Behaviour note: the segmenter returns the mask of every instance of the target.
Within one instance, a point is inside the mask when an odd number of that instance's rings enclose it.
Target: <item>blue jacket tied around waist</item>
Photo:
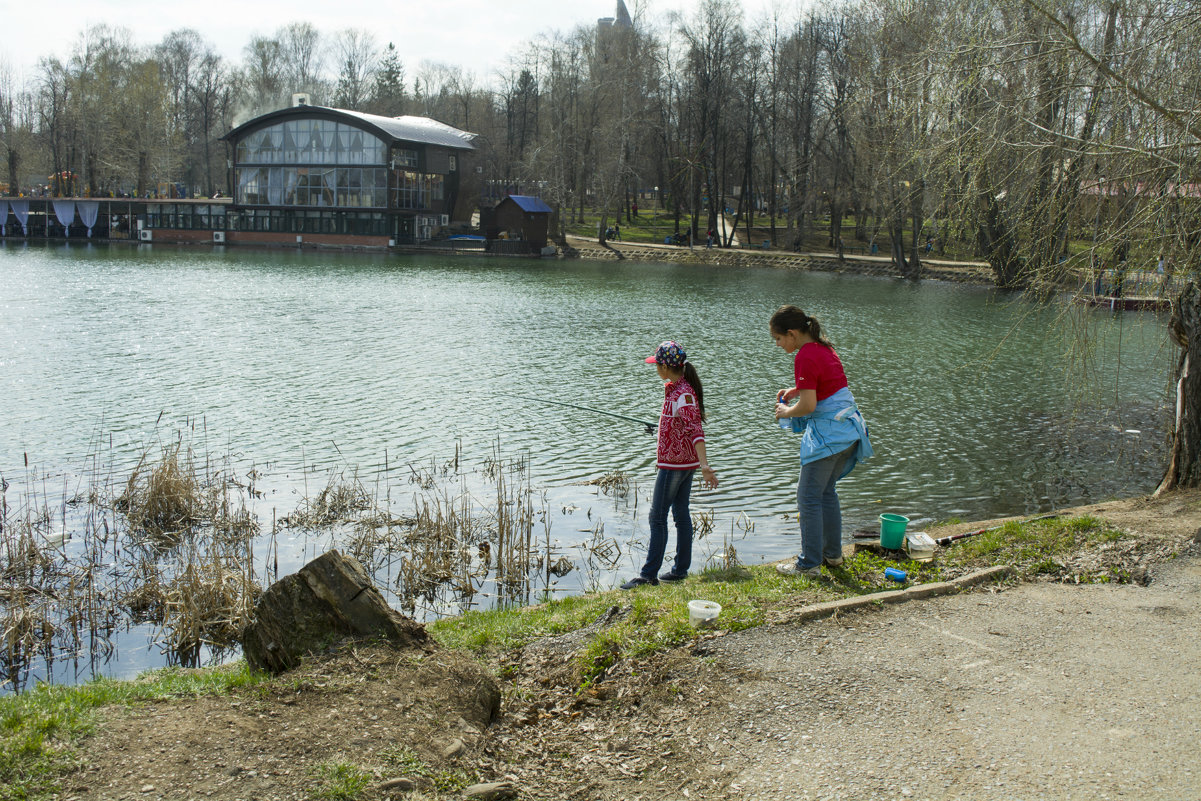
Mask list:
[[[813,413],[803,417],[784,418],[779,421],[781,428],[801,434],[800,459],[802,465],[828,457],[841,452],[857,442],[860,446],[848,461],[840,479],[850,473],[858,462],[870,458],[874,453],[868,434],[866,423],[856,404],[850,389],[846,387],[818,402]]]

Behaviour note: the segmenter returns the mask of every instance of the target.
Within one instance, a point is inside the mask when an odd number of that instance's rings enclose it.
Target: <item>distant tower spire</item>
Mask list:
[[[615,27],[620,27],[633,28],[632,19],[623,0],[617,0],[615,16]]]

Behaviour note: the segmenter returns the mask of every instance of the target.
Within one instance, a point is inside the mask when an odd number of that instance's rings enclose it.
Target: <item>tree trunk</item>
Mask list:
[[[10,147],[8,153],[7,166],[8,164],[9,186],[9,194],[13,196],[17,195],[19,191],[19,176],[20,156],[18,151],[14,148]]]
[[[917,178],[911,184],[909,197],[910,205],[911,237],[911,253],[906,277],[912,280],[917,280],[921,278],[922,268],[921,255],[922,239],[921,234],[924,224],[924,214],[925,182],[923,178]]]
[[[149,159],[147,151],[140,151],[138,155],[136,185],[136,195],[143,198],[149,187]]]
[[[1194,281],[1190,281],[1174,304],[1170,327],[1173,340],[1184,349],[1177,372],[1177,400],[1175,422],[1167,470],[1164,477],[1156,491],[1156,495],[1178,488],[1191,488],[1201,486],[1201,368],[1201,303],[1201,290]]]

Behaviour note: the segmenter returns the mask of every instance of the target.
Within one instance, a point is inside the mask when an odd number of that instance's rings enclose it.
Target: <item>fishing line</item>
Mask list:
[[[497,392],[498,395],[541,403],[560,406],[573,409],[591,412],[624,420],[637,423],[644,426],[648,433],[655,433],[657,426],[657,422],[650,422],[641,419],[577,404],[572,404],[546,399],[501,392]]]

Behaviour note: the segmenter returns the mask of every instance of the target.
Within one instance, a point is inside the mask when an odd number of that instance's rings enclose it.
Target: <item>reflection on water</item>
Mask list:
[[[722,481],[720,490],[694,492],[693,511],[712,515],[711,529],[697,554],[717,558],[731,543],[745,562],[778,558],[795,551],[796,441],[770,418],[775,391],[791,382],[791,362],[769,339],[766,321],[778,304],[792,301],[820,319],[841,355],[878,453],[840,485],[847,530],[872,526],[882,510],[934,518],[1033,513],[1098,498],[1148,491],[1161,476],[1169,364],[1161,318],[1078,309],[1075,320],[988,289],[850,276],[689,265],[606,263],[106,247],[5,247],[0,252],[6,291],[0,299],[0,471],[9,505],[32,494],[56,509],[100,460],[113,476],[128,475],[142,453],[185,438],[208,458],[232,460],[239,475],[257,477],[250,507],[264,532],[320,492],[333,474],[354,474],[368,493],[404,515],[414,496],[409,472],[457,453],[478,473],[495,448],[528,464],[528,480],[547,516],[535,526],[555,557],[541,563],[542,593],[556,594],[610,587],[641,562],[655,441],[638,424],[529,398],[654,419],[661,399],[660,384],[643,360],[663,338],[681,340],[705,383],[709,453]],[[298,533],[284,530],[271,547],[280,574],[290,572],[350,532]],[[103,669],[123,675],[161,659],[140,628],[119,638],[118,655]],[[1088,326],[1094,347],[1084,370],[1073,357],[1072,331]],[[614,472],[630,477],[624,497],[606,494],[590,482]],[[457,612],[459,602],[431,598],[425,616]],[[470,603],[488,604],[499,594],[487,578]],[[561,556],[579,566],[563,576],[547,570]],[[483,493],[483,483],[469,481],[464,491]]]

